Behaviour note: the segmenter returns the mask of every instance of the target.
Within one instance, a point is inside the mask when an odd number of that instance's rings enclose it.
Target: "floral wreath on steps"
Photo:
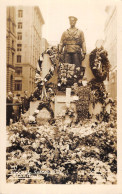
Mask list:
[[[36,98],[39,100],[40,100],[40,102],[37,109],[32,116],[36,118],[36,116],[39,112],[41,110],[44,108],[45,108],[49,111],[51,118],[49,121],[49,122],[53,122],[54,120],[54,114],[53,110],[51,106],[51,101],[53,104],[53,100],[55,92],[55,87],[53,83],[48,83],[48,82],[52,77],[54,74],[54,72],[58,64],[58,53],[56,49],[57,48],[50,48],[52,49],[47,49],[40,57],[38,61],[37,66],[35,78],[36,89],[35,90],[31,97],[31,101],[33,101],[35,97]],[[43,57],[44,54],[48,54],[51,61],[51,66],[47,75],[43,78],[41,76],[42,67]]]
[[[105,80],[109,75],[110,63],[108,59],[108,54],[106,50],[105,51],[103,47],[99,47],[101,48],[95,48],[90,54],[90,59],[89,57],[90,62],[90,66],[93,74],[98,82],[101,82]]]

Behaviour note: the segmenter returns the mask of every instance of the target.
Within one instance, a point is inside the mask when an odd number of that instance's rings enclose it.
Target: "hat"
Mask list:
[[[73,16],[69,16],[69,21],[71,19],[75,19],[77,22],[78,19],[77,18]]]

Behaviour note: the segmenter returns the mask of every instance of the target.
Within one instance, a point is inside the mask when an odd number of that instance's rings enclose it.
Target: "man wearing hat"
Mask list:
[[[70,16],[69,19],[70,24],[70,28],[65,31],[62,35],[59,47],[59,53],[63,53],[62,52],[64,48],[64,62],[66,63],[75,64],[75,65],[80,67],[81,65],[81,61],[84,60],[86,52],[86,48],[84,36],[84,33],[75,27],[77,19],[76,17],[72,16]]]

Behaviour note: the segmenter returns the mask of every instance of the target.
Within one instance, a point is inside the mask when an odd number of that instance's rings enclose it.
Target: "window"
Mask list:
[[[18,29],[22,29],[22,22],[18,22]]]
[[[23,10],[18,10],[18,17],[23,17]]]
[[[22,51],[22,44],[17,44],[17,51]]]
[[[22,33],[18,32],[17,37],[18,40],[22,40]]]
[[[17,55],[17,63],[21,63],[21,55]]]
[[[16,75],[22,75],[22,67],[16,67],[15,72]]]
[[[15,91],[22,91],[22,80],[15,80]]]

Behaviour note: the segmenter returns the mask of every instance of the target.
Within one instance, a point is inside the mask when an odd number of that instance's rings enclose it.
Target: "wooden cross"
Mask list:
[[[57,116],[58,108],[59,104],[63,104],[63,102],[68,109],[70,107],[70,103],[73,102],[74,102],[79,99],[78,96],[71,96],[71,88],[66,88],[66,96],[64,95],[56,95],[55,98],[55,118]],[[61,112],[63,111],[61,110],[60,110]]]

